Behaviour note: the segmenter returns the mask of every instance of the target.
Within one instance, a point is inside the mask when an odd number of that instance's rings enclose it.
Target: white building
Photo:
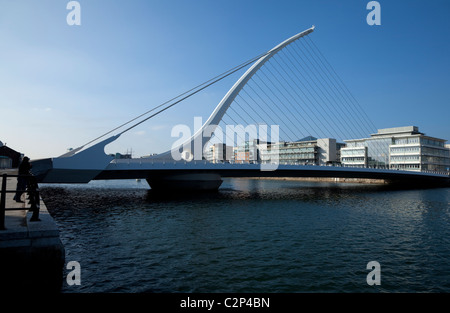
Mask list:
[[[431,171],[448,171],[450,164],[450,149],[444,145],[446,140],[428,136],[420,132],[417,126],[401,127],[381,129],[369,138],[345,140],[346,147],[341,149],[341,163],[347,166],[353,166],[357,167],[362,166],[407,170],[420,171],[426,170]]]
[[[325,165],[338,162],[339,150],[342,144],[338,144],[334,138],[327,138],[319,139],[309,136],[294,142],[288,142],[268,143],[267,146],[259,147],[262,162],[271,162],[293,164]]]
[[[233,158],[233,147],[220,143],[216,143],[212,145],[205,151],[204,155],[206,160],[213,163],[217,163],[227,161],[231,161]]]

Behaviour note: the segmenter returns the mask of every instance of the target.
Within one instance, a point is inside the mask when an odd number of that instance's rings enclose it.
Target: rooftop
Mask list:
[[[312,141],[316,141],[317,139],[317,138],[312,136],[308,136],[306,137],[305,137],[296,141],[297,142]]]
[[[411,134],[411,135],[415,134],[419,134],[424,135],[424,133],[419,132],[419,128],[416,126],[405,126],[403,127],[398,127],[390,128],[378,129],[378,133],[370,135],[373,136],[386,135],[397,134]]]

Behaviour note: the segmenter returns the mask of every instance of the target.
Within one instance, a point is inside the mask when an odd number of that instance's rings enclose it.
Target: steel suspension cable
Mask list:
[[[210,79],[209,80],[190,89],[169,100],[130,120],[101,135],[90,141],[82,146],[83,147],[90,144],[103,137],[119,129],[160,108],[164,106],[181,97],[184,97],[174,103],[173,103],[148,117],[141,121],[133,125],[118,134],[120,135],[132,129],[148,120],[153,117],[159,114],[201,91],[214,84],[229,76],[247,66],[251,64],[262,57],[268,54],[270,52],[265,52],[231,69]]]
[[[333,105],[333,101],[329,99],[333,97],[328,90],[321,80],[318,78],[317,74],[316,74],[317,70],[310,60],[303,51],[302,49],[298,49],[301,50],[304,55],[303,59],[305,59],[313,66],[316,71],[312,70],[310,66],[306,63],[305,64],[309,71],[309,72],[313,73],[315,80],[313,80],[314,85],[319,89],[327,101],[323,101],[326,104],[327,108],[330,112],[336,112],[340,120],[340,121],[344,121],[343,125],[346,129],[348,133],[352,134],[352,128],[349,124],[347,120],[342,114],[343,112],[337,109],[337,107]],[[317,85],[316,81],[323,87],[321,88]],[[332,106],[330,107],[327,103],[327,102]],[[334,107],[335,109],[336,110],[331,109]],[[296,49],[294,51],[297,53]],[[300,55],[298,57],[302,58]],[[322,78],[323,80],[323,76],[321,76]],[[321,75],[320,72],[319,75]]]
[[[303,113],[307,115],[307,119],[304,119],[307,123],[310,128],[312,129],[312,127],[310,123],[309,124],[309,120],[313,121],[313,120],[308,113],[304,106],[300,105],[302,104],[296,101],[294,96],[285,88],[285,89],[297,104],[302,109]],[[285,76],[280,73],[276,67],[274,67],[287,84],[294,92],[303,104],[307,105],[307,103],[300,96],[285,77]],[[285,69],[280,64],[277,59],[274,59],[274,60],[284,72],[287,76],[289,76]],[[302,116],[302,114],[298,111],[296,106],[293,105],[293,107],[298,114]],[[321,133],[315,129],[313,131],[318,134]],[[325,137],[323,134],[320,136]],[[314,125],[317,127],[317,124]]]
[[[291,72],[295,77],[295,79],[291,79],[296,86],[307,100],[308,101],[304,101],[305,104],[310,111],[314,116],[315,120],[321,121],[320,122],[323,128],[324,128],[329,137],[333,134],[329,130],[327,125],[321,122],[325,120],[323,114],[321,114],[321,118],[319,118],[311,107],[310,104],[312,105],[312,102],[308,95],[307,96],[305,92],[303,89],[307,89],[306,87],[301,80],[297,75],[292,68],[292,66],[289,66],[284,60],[280,58],[281,60],[284,64]],[[294,63],[287,57],[290,63],[295,67]],[[297,83],[297,81],[301,83],[303,87],[303,88],[300,87]]]
[[[290,121],[292,125],[293,124],[294,128],[296,128],[290,119],[283,110],[281,110],[276,102],[271,98],[270,97],[265,91],[258,83],[255,78],[259,78],[260,79],[258,75],[256,75],[252,78],[251,82],[256,85],[257,88],[263,93],[265,97],[271,101],[276,108],[280,112],[285,116],[286,120]],[[268,107],[273,114],[273,115],[277,116],[279,120],[278,122],[279,124],[282,120],[278,114],[267,102],[267,101],[262,98],[261,94],[256,91],[255,90],[251,85],[252,84],[248,84],[249,89]],[[287,127],[289,130],[294,136],[299,136],[289,127]],[[271,114],[269,114],[269,115],[274,123],[278,123],[273,119]],[[292,141],[292,138],[289,136],[286,137]],[[268,90],[270,88],[269,87],[263,82],[265,85]],[[253,99],[253,102],[257,103],[258,102]],[[283,132],[287,135],[287,133],[286,133],[283,128]],[[299,128],[295,130],[299,131]]]
[[[358,109],[352,101],[349,102],[343,95],[340,90],[336,87],[336,85],[333,81],[330,77],[331,77],[337,82],[329,70],[329,68],[325,66],[324,62],[322,60],[319,56],[319,55],[323,56],[321,57],[326,60],[323,55],[317,47],[316,46],[316,50],[320,53],[318,54],[316,53],[314,54],[320,62],[325,70],[323,71],[333,86],[342,98],[346,103],[353,113],[355,113],[358,118],[357,120],[353,115],[353,117],[358,123],[362,130],[370,133],[371,129],[371,127],[368,127],[367,119],[366,119],[361,115],[361,111],[358,112]],[[377,155],[381,157],[384,152],[384,148],[380,146],[381,144],[376,140],[374,140],[374,145],[376,152]],[[305,42],[309,47],[312,51],[312,46],[306,41]],[[320,67],[320,63],[315,60],[317,65]],[[362,110],[361,106],[357,103],[362,111],[364,114],[364,110]],[[344,90],[338,83],[337,85],[339,85],[340,89]],[[374,127],[373,122],[372,124],[369,118],[369,121]],[[366,127],[361,127],[361,123],[364,126]],[[338,74],[334,71],[336,75]],[[364,133],[362,136],[364,137]],[[374,161],[378,162],[378,160]],[[328,72],[329,74],[326,73]],[[348,94],[347,97],[348,99]],[[367,113],[366,115],[367,118]]]
[[[326,63],[332,71],[337,78],[340,83],[343,87],[343,89],[357,105],[359,108],[360,112],[362,112],[365,117],[365,119],[373,126],[375,131],[377,128],[374,124],[373,122],[367,114],[363,109],[359,102],[356,99],[345,84],[342,79],[335,70],[334,68],[329,62],[319,49],[314,42],[314,41],[310,40],[312,44],[320,55],[322,56],[322,58]]]

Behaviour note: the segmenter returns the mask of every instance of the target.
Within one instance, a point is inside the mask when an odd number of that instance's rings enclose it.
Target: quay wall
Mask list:
[[[355,178],[347,178],[339,177],[335,178],[323,177],[252,177],[247,178],[252,179],[275,180],[298,181],[321,182],[327,182],[346,183],[350,183],[373,184],[388,184],[388,181],[384,179],[377,179]]]
[[[30,222],[32,212],[28,212],[26,194],[21,197],[26,203],[18,203],[13,200],[14,193],[7,193],[6,208],[18,208],[12,211],[6,211],[5,218],[5,230],[0,230],[0,292],[13,293],[19,292],[42,293],[57,293],[61,291],[63,278],[63,269],[65,261],[65,250],[61,242],[58,229],[53,219],[48,212],[44,202],[40,201],[39,221]],[[8,190],[15,189],[16,178],[8,178]]]

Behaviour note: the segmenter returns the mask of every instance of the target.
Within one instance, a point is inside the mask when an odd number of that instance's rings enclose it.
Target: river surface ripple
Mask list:
[[[42,196],[60,231],[61,240],[66,250],[66,262],[77,261],[81,266],[81,286],[70,286],[64,282],[62,292],[257,292],[270,293],[313,292],[450,292],[450,188],[410,190],[390,190],[374,185],[273,180],[225,179],[219,192],[196,195],[159,195],[152,192],[145,181],[95,181],[85,185],[41,185]],[[370,271],[366,267],[369,261],[378,261],[381,267],[381,285],[368,286],[366,279]]]

